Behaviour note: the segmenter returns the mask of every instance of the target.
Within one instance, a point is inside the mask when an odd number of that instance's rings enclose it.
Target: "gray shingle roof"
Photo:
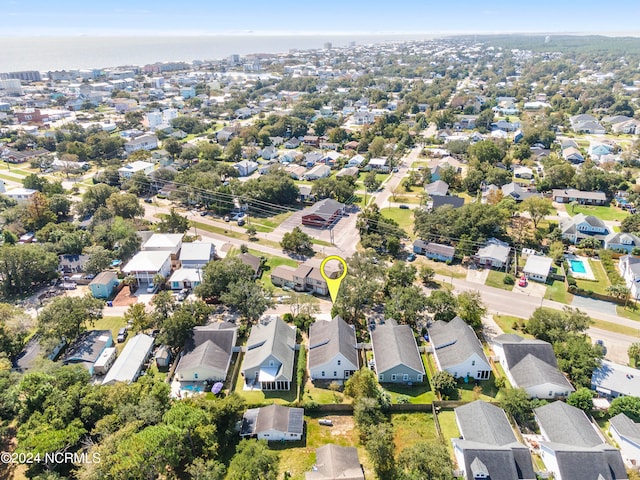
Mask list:
[[[524,446],[517,443],[505,446],[496,446],[455,438],[451,442],[462,451],[464,462],[461,466],[465,471],[465,478],[473,479],[477,473],[486,473],[491,480],[532,480],[536,478],[528,449]]]
[[[356,447],[345,447],[332,444],[327,444],[316,449],[316,462],[314,470],[305,474],[305,480],[365,480],[364,474],[358,457],[358,453]]]
[[[71,363],[85,363],[92,364],[97,360],[103,350],[112,343],[112,335],[110,330],[89,330],[81,333],[65,355],[63,361],[64,364]]]
[[[177,374],[182,370],[204,366],[219,369],[225,373],[232,355],[232,350],[234,345],[236,329],[235,325],[225,322],[210,324],[210,325],[194,327],[192,336],[185,346],[185,351],[176,369]]]
[[[553,348],[550,343],[536,339],[527,339],[515,334],[503,334],[493,338],[492,343],[502,345],[507,365],[510,370],[512,368],[525,357],[530,354],[547,363],[552,366],[557,367],[557,360]]]
[[[526,388],[549,383],[562,387],[566,391],[573,391],[574,389],[564,375],[555,367],[529,353],[527,356],[510,369],[511,374],[519,388]]]
[[[304,425],[304,408],[299,408],[287,407],[275,404],[264,407],[247,410],[244,416],[241,431],[241,435],[253,435],[270,430],[275,430],[283,432],[302,434]]]
[[[455,413],[462,435],[465,440],[478,442],[498,446],[506,445],[518,441],[503,410],[500,408],[483,401],[479,400],[459,407],[455,408]]]
[[[634,422],[628,417],[623,413],[621,413],[610,419],[610,426],[616,430],[620,436],[623,436],[629,439],[635,443],[640,444],[640,424]]]
[[[309,367],[311,368],[325,364],[340,353],[357,368],[358,366],[358,354],[356,348],[356,341],[355,330],[343,320],[340,316],[336,316],[330,321],[319,320],[311,325],[309,333]]]
[[[334,215],[337,210],[342,210],[345,206],[344,204],[332,199],[328,198],[317,202],[312,206],[305,211],[305,215],[309,215],[314,214],[320,216],[324,218],[329,218]]]
[[[602,439],[596,432],[593,426],[583,411],[575,407],[569,405],[561,401],[556,401],[534,409],[534,413],[541,428],[544,432],[549,442],[575,446],[578,447],[593,447],[604,443]]]
[[[255,368],[259,366],[271,355],[278,359],[282,364],[277,377],[283,377],[291,381],[293,378],[293,369],[295,350],[296,331],[284,322],[281,318],[276,316],[271,318],[263,317],[258,324],[253,326],[246,346],[247,350],[245,355],[243,369]]]
[[[396,367],[400,365],[404,365],[422,374],[425,373],[423,364],[418,351],[416,341],[412,329],[407,325],[396,325],[386,324],[379,326],[371,332],[371,337],[376,365],[376,370],[378,374]]]
[[[541,442],[545,447],[554,451],[559,471],[563,480],[583,480],[587,479],[602,480],[610,480],[627,479],[626,470],[620,452],[613,447],[605,444],[589,448],[550,442]]]
[[[439,363],[443,369],[457,365],[466,360],[471,354],[475,353],[488,364],[488,362],[481,345],[473,329],[460,318],[457,316],[449,322],[439,321],[434,322],[428,330],[431,343],[438,358]]]

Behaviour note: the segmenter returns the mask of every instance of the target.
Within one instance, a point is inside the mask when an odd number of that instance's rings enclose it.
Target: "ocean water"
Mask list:
[[[0,37],[0,72],[31,70],[42,71],[68,69],[102,68],[126,65],[144,65],[149,63],[170,61],[212,60],[224,58],[232,54],[271,53],[282,53],[294,49],[322,49],[325,43],[330,42],[335,47],[343,47],[354,41],[358,45],[429,39],[434,35],[337,35],[333,34],[321,35],[247,35],[183,36],[96,37],[92,36],[57,37]]]

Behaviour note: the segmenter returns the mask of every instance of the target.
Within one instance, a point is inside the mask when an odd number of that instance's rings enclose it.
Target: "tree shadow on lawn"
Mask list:
[[[481,391],[479,392],[479,396],[485,396],[495,399],[498,394],[499,390],[495,385],[493,372],[488,380],[483,380],[477,381],[470,378],[467,384],[462,380],[458,380],[455,393],[449,396],[448,400],[461,400],[470,401],[474,400],[474,389],[477,385],[481,387]]]
[[[404,395],[411,398],[414,397],[419,397],[425,394],[432,392],[432,390],[429,383],[425,381],[425,382],[416,383],[410,386],[408,385],[391,383],[387,383],[381,384],[384,390],[392,394],[400,395]]]

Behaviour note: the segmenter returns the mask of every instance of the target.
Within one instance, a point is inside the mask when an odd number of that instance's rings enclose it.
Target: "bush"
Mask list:
[[[506,382],[504,378],[505,377],[498,377],[496,376],[494,380],[494,384],[497,389],[501,389],[505,387],[506,386]]]
[[[397,404],[406,404],[410,403],[410,399],[408,396],[404,395],[401,395],[397,397]]]
[[[503,283],[506,285],[513,285],[515,284],[515,280],[513,276],[509,274],[507,274],[503,279]]]

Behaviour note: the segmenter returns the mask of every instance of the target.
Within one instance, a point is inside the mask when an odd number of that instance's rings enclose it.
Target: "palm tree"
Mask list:
[[[635,367],[636,364],[637,366],[637,361],[640,356],[640,342],[636,342],[632,344],[631,344],[628,349],[628,355],[631,361],[632,359]]]
[[[131,275],[127,275],[123,280],[123,284],[129,287],[130,296],[135,291],[133,287],[137,287],[137,279],[135,276]]]
[[[158,273],[153,277],[152,281],[154,285],[159,286],[161,290],[162,289],[163,289],[166,279],[162,274]]]

